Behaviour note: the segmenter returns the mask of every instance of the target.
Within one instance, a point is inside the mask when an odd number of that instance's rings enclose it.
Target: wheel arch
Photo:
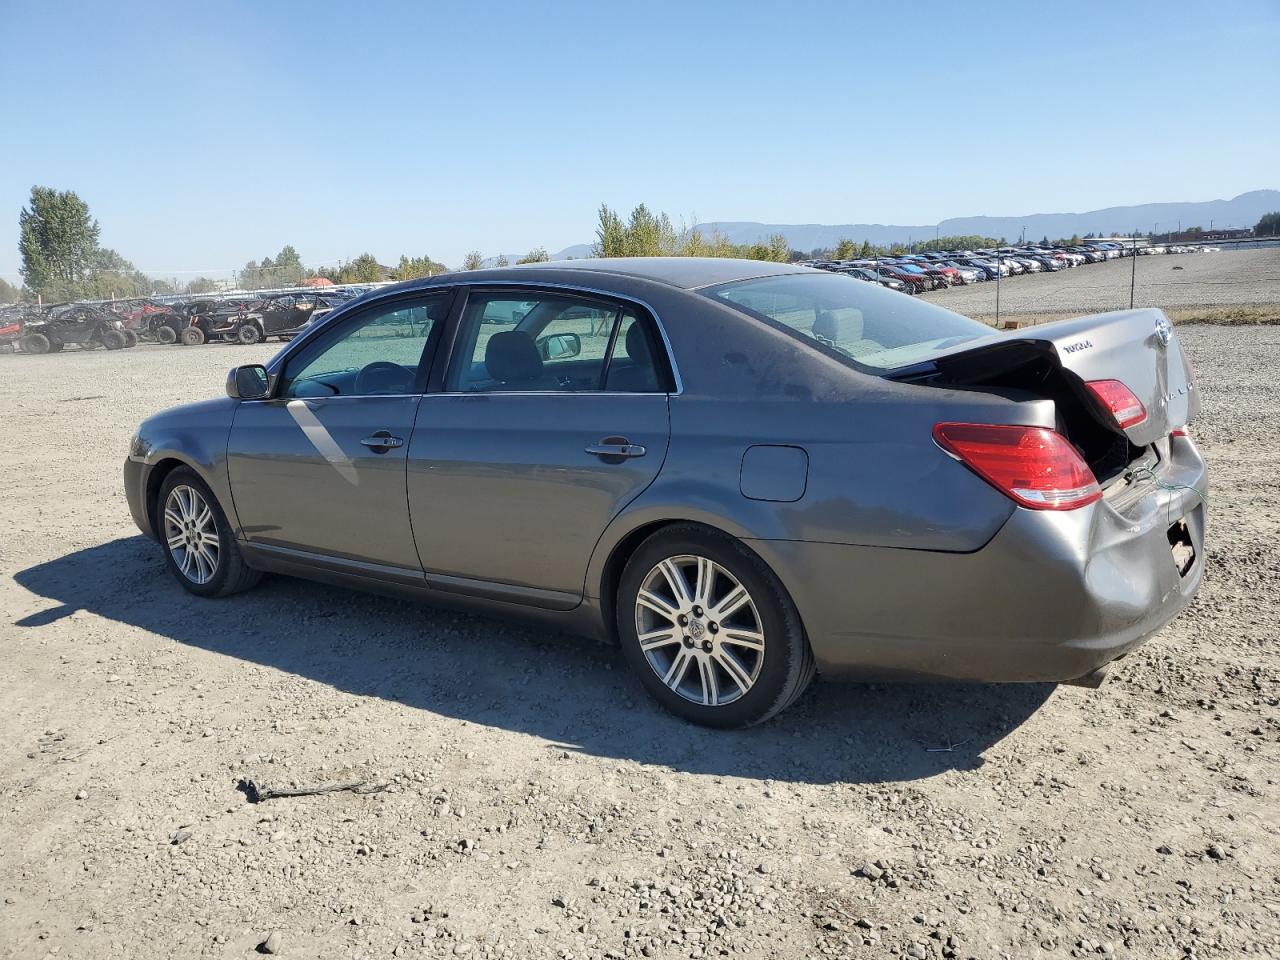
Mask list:
[[[631,526],[613,542],[606,551],[600,551],[599,569],[588,582],[596,585],[597,595],[605,636],[609,642],[616,645],[619,641],[616,619],[616,596],[623,572],[628,562],[642,543],[654,534],[671,527],[698,527],[710,533],[732,539],[754,555],[774,574],[783,590],[796,609],[803,628],[803,615],[795,601],[786,577],[755,549],[751,538],[736,530],[729,524],[718,523],[715,519],[675,515],[656,518],[649,517]]]

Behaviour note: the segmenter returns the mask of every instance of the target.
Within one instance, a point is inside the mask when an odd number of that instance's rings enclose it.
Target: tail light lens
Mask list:
[[[1190,439],[1190,433],[1188,428],[1184,426],[1185,427],[1174,428],[1171,432],[1171,437],[1178,438],[1185,438]]]
[[[1092,471],[1066,439],[1055,431],[1039,427],[959,423],[940,423],[934,426],[933,437],[940,447],[970,468],[987,482],[1022,506],[1040,510],[1071,510],[1094,502],[1102,497],[1102,491]]]
[[[1147,413],[1142,403],[1122,382],[1115,380],[1089,381],[1086,385],[1093,394],[1110,413],[1122,429],[1141,423],[1146,419]]]

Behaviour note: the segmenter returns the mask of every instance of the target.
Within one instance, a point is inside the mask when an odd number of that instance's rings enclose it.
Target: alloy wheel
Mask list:
[[[660,561],[645,576],[635,599],[635,625],[640,647],[651,668],[668,688],[690,702],[707,706],[722,706],[743,697],[758,679],[765,658],[765,638],[762,618],[745,586],[729,570],[708,558],[683,554]]]
[[[199,491],[189,485],[177,485],[171,491],[164,505],[164,527],[167,546],[179,570],[185,578],[197,585],[207,584],[218,571],[221,544],[213,511]]]

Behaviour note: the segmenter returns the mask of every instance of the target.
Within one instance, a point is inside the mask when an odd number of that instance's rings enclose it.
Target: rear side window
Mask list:
[[[630,306],[571,294],[522,292],[516,297],[507,293],[469,293],[445,389],[462,392],[571,392],[607,390],[617,392],[665,392],[665,379],[657,365],[648,330]]]
[[[993,333],[982,323],[925,302],[887,290],[876,284],[837,274],[797,274],[737,282],[707,289],[702,293],[809,342],[855,366],[877,371],[893,369],[925,359],[932,353]]]

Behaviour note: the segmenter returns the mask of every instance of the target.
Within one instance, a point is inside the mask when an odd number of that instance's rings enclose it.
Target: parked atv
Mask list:
[[[0,353],[14,353],[17,349],[17,345],[23,334],[23,311],[17,310],[8,310],[0,312]]]
[[[83,349],[103,348],[112,350],[135,346],[138,341],[137,334],[124,329],[121,321],[108,311],[86,304],[53,306],[30,314],[25,318],[23,334],[18,343],[22,352],[36,354],[59,352],[67,345],[75,345]]]
[[[254,326],[250,307],[256,302],[256,298],[234,298],[222,300],[200,300],[187,303],[183,309],[187,319],[187,325],[181,332],[180,341],[186,345],[199,345],[215,339],[233,341],[240,338],[242,329]],[[262,338],[255,326],[243,342],[256,342]]]
[[[183,329],[187,324],[186,318],[173,306],[145,298],[121,301],[112,306],[112,310],[119,316],[126,330],[131,330],[141,339],[167,344],[175,343],[179,338]]]
[[[345,298],[329,295],[307,293],[303,294],[280,294],[263,297],[253,308],[260,318],[261,332],[264,338],[277,337],[282,340],[288,340],[296,336],[346,300]]]

